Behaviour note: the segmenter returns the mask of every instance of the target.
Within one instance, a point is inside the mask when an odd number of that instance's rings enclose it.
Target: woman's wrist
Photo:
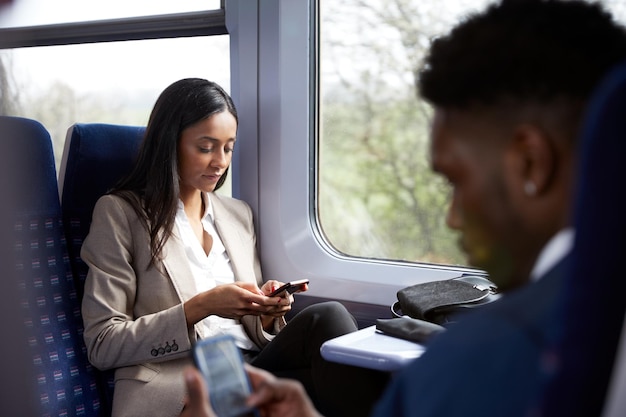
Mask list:
[[[200,299],[204,297],[204,292],[193,297],[184,303],[183,306],[184,311],[188,328],[192,327],[197,323],[209,315],[204,311],[204,306],[208,305]]]

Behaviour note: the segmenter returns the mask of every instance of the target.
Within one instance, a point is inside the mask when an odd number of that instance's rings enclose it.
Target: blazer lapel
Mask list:
[[[250,249],[245,246],[244,237],[241,231],[242,227],[240,223],[234,219],[232,215],[222,202],[211,193],[209,193],[213,207],[215,226],[223,243],[229,257],[236,281],[250,281],[254,282],[254,271],[247,267],[250,262],[246,260],[249,256],[246,252]]]
[[[198,291],[190,269],[184,247],[178,236],[174,233],[167,241],[163,248],[163,265],[182,303],[183,303],[199,293]],[[195,324],[194,327],[199,339],[205,338],[204,330],[204,326],[201,325],[202,321]]]
[[[197,290],[195,282],[192,278],[192,274],[183,245],[175,232],[170,239],[168,239],[163,248],[163,264],[168,275],[182,302],[185,302],[197,294]]]

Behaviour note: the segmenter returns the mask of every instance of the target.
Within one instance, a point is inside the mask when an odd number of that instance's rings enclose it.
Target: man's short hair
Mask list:
[[[546,102],[557,99],[585,101],[604,74],[613,66],[626,59],[626,33],[600,5],[577,0],[571,1],[545,0],[504,0],[490,6],[483,12],[472,15],[453,29],[448,35],[434,40],[431,49],[420,70],[419,89],[421,97],[437,107],[464,108],[474,105],[494,106],[503,101],[524,102]]]

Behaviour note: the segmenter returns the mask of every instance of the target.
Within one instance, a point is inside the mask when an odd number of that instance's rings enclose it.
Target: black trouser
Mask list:
[[[320,347],[325,341],[357,330],[356,320],[339,302],[325,302],[308,306],[291,319],[285,328],[256,356],[247,358],[251,364],[271,372],[276,376],[296,379],[303,384],[318,410],[327,417],[366,417],[382,393],[389,379],[388,373],[326,361],[320,354]]]

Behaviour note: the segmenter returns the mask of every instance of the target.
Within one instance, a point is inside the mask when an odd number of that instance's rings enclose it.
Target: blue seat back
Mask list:
[[[563,332],[555,350],[558,366],[544,398],[544,415],[599,416],[604,405],[626,309],[626,283],[623,258],[626,245],[626,193],[623,185],[626,156],[626,62],[609,74],[600,86],[590,102],[579,148],[580,161],[578,179],[578,191],[575,204],[574,225],[577,231],[573,252],[572,271],[566,282],[561,305]]]
[[[15,279],[18,308],[17,319],[23,324],[26,354],[32,368],[31,389],[37,402],[35,413],[41,416],[101,416],[101,399],[96,380],[95,369],[89,364],[83,337],[83,326],[79,303],[69,262],[62,224],[54,158],[50,135],[40,123],[28,119],[0,116],[0,152],[2,159],[0,174],[3,178],[1,191],[7,205],[3,208],[12,226],[9,232],[12,249],[11,260],[14,269],[9,276]],[[2,343],[15,343],[10,335]]]
[[[86,277],[87,267],[80,258],[80,248],[89,230],[93,209],[97,200],[114,186],[133,166],[145,129],[144,127],[93,123],[91,124],[74,124],[68,131],[59,176],[62,210],[72,270],[79,283],[79,291],[82,296],[82,285]]]
[[[93,209],[98,198],[106,193],[125,175],[132,169],[145,129],[144,127],[93,123],[91,124],[76,124],[69,128],[64,149],[59,176],[63,222],[68,243],[69,260],[73,274],[77,282],[78,298],[82,299],[83,290],[88,268],[79,255],[84,240],[89,231]],[[99,384],[105,387],[104,405],[108,411],[112,405],[113,384],[113,371],[97,371]]]

